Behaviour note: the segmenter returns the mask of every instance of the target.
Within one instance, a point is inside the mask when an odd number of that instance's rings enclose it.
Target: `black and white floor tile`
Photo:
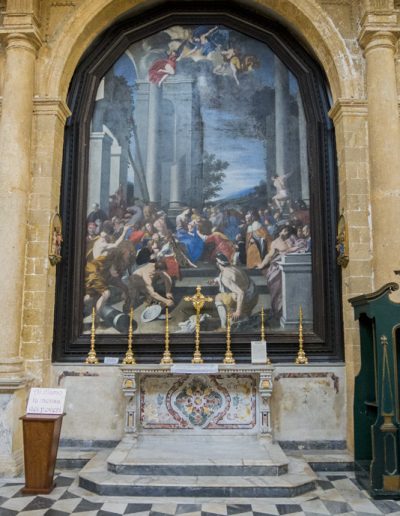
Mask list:
[[[289,499],[272,498],[247,500],[239,499],[186,499],[176,500],[156,499],[148,500],[140,498],[104,497],[92,494],[78,487],[77,479],[78,471],[65,470],[57,472],[56,487],[49,495],[27,496],[21,495],[22,480],[0,480],[0,516],[63,516],[74,514],[81,516],[117,516],[124,515],[147,516],[229,516],[233,515],[248,516],[262,516],[301,515],[310,516],[341,515],[353,515],[374,516],[383,514],[393,516],[400,516],[400,501],[384,500],[373,500],[356,483],[353,472],[318,473],[318,485],[317,489],[305,495]]]

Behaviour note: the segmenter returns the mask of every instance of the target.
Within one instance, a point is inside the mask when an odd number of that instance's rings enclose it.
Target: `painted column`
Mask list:
[[[384,16],[385,25],[365,23],[360,36],[360,43],[364,50],[367,68],[366,70],[368,105],[369,158],[370,166],[371,202],[373,241],[373,262],[375,282],[375,289],[380,288],[383,284],[396,279],[392,270],[399,268],[400,264],[399,250],[400,244],[400,229],[398,223],[400,219],[400,186],[399,181],[400,159],[400,132],[394,56],[399,30],[394,24],[397,20],[393,17],[393,30],[388,24],[388,18]]]
[[[266,177],[267,187],[270,188],[272,178],[275,174],[276,166],[276,149],[275,126],[275,114],[271,114],[266,116],[266,140],[265,144],[266,148]],[[270,197],[273,195],[268,192]]]
[[[300,168],[301,188],[301,196],[303,200],[309,201],[310,196],[309,193],[309,180],[308,169],[307,146],[307,130],[303,104],[300,93],[299,91],[297,95],[298,115],[298,126],[299,148],[299,164]]]
[[[95,203],[99,204],[101,209],[107,213],[109,205],[110,183],[111,149],[113,140],[106,132],[92,132],[90,136],[89,161],[89,177],[88,200],[87,207],[88,213],[92,210]]]
[[[121,158],[122,148],[118,144],[116,140],[114,140],[111,147],[110,162],[110,182],[109,191],[110,195],[114,194],[118,190],[121,183]]]
[[[148,121],[147,144],[146,177],[147,185],[151,202],[158,202],[160,199],[160,180],[158,166],[158,139],[159,134],[160,92],[160,88],[152,82],[149,87]]]
[[[121,153],[119,159],[119,187],[122,186],[122,190],[124,198],[126,197],[127,193],[128,171],[129,167],[128,148],[127,144],[121,147]]]
[[[288,173],[287,162],[289,154],[287,149],[289,140],[289,80],[288,71],[284,64],[275,56],[275,144],[276,174],[280,176]]]

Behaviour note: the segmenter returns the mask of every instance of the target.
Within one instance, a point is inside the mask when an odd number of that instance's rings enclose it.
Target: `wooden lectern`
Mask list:
[[[54,489],[55,485],[53,480],[63,414],[57,415],[27,414],[20,418],[23,423],[24,458],[25,472],[25,486],[21,491],[25,494],[48,494]]]

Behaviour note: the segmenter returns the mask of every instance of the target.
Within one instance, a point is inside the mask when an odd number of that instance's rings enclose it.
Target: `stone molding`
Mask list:
[[[251,364],[240,364],[234,365],[218,364],[218,373],[214,374],[225,373],[251,374],[270,373],[274,370],[274,366]],[[120,365],[121,370],[125,375],[125,372],[129,374],[137,373],[144,374],[171,374],[171,365],[157,364],[139,364],[137,365]],[[198,373],[190,373],[191,374],[202,374],[211,375],[214,373],[202,373],[200,369]],[[187,374],[189,373],[177,373],[177,376]]]
[[[3,23],[4,27],[24,26],[27,27],[40,27],[40,0],[7,0],[6,7],[4,14],[4,21]]]
[[[368,104],[366,99],[350,99],[338,98],[330,110],[328,114],[333,121],[336,126],[345,116],[361,117],[366,118],[368,114]]]
[[[13,357],[9,358],[0,358],[0,392],[6,392],[11,393],[17,390],[21,389],[25,387],[28,381],[25,370],[24,360],[20,357]]]
[[[34,52],[35,56],[40,47],[43,45],[43,40],[39,31],[35,25],[18,25],[11,25],[0,27],[0,40],[2,39],[5,43],[6,49],[13,48],[22,48]]]
[[[71,112],[67,104],[64,100],[57,98],[35,97],[33,100],[33,111],[34,115],[39,116],[55,116],[59,119],[62,124],[64,124],[69,116],[71,116]]]
[[[5,393],[3,392],[11,393],[16,392],[14,391],[22,389],[27,386],[27,381],[26,377],[0,377],[0,393]]]
[[[362,25],[362,27],[358,39],[360,46],[363,50],[365,55],[372,50],[376,48],[387,48],[395,52],[397,40],[399,39],[400,33],[400,28],[397,24],[396,18],[387,23],[383,20],[379,22],[372,22],[368,21]]]

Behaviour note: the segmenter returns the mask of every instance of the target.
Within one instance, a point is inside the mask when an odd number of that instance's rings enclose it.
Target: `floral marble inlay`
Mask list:
[[[207,375],[197,376],[189,375],[160,377],[155,375],[147,375],[142,377],[140,384],[140,421],[143,429],[189,429],[201,428],[209,430],[224,429],[256,429],[256,381],[253,376],[219,375]]]
[[[199,377],[189,378],[182,387],[178,389],[178,394],[174,396],[173,405],[182,416],[185,419],[194,426],[198,426],[203,427],[217,414],[224,405],[229,405],[230,402],[229,393],[225,398],[205,380]]]
[[[174,384],[167,394],[166,401],[168,412],[172,415],[175,420],[179,422],[182,428],[198,427],[209,428],[214,426],[224,417],[231,407],[231,397],[227,389],[212,376],[196,377],[183,377]]]

